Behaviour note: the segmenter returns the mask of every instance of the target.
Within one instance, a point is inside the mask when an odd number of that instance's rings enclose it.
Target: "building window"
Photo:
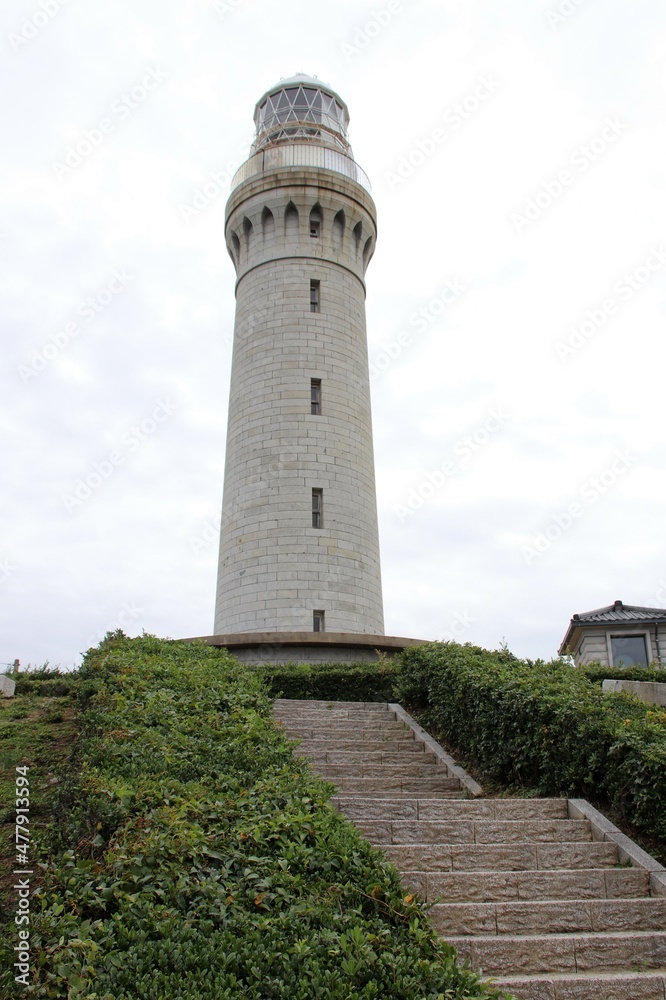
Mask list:
[[[314,313],[320,312],[320,280],[310,280],[310,311]]]
[[[646,639],[644,635],[618,635],[610,637],[613,666],[618,667],[648,667],[648,662]]]
[[[311,219],[310,222],[310,237],[315,239],[319,238],[321,225],[320,221]]]
[[[311,415],[317,415],[321,414],[321,379],[311,379]]]
[[[325,612],[322,610],[314,610],[313,613],[313,632],[323,632],[325,629]]]
[[[312,528],[321,528],[323,525],[323,490],[319,488],[312,488]]]

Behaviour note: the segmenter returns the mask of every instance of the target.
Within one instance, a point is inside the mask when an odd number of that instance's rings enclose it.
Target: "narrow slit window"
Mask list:
[[[311,379],[311,415],[321,415],[321,379]]]
[[[319,488],[312,488],[312,528],[321,528],[323,524],[323,490]]]
[[[314,313],[320,313],[320,280],[310,280],[310,311]]]
[[[320,235],[321,224],[319,220],[310,219],[310,237],[314,239],[318,239]]]
[[[313,613],[313,632],[323,632],[325,628],[325,612],[322,610],[314,610]]]

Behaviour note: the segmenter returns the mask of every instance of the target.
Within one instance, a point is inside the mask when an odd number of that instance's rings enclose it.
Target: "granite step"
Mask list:
[[[316,711],[322,711],[329,712],[333,710],[349,711],[353,710],[368,713],[379,713],[388,711],[388,703],[380,702],[328,701],[323,700],[275,699],[274,704],[274,711],[278,713],[290,711],[296,713],[308,713]]]
[[[410,798],[416,795],[422,798],[459,797],[464,794],[460,781],[454,777],[420,778],[399,776],[376,778],[371,777],[340,776],[328,779],[337,787],[338,791],[363,797],[383,798],[389,791],[392,797],[403,797]]]
[[[493,844],[489,845],[431,844],[382,845],[385,854],[406,877],[413,872],[474,872],[481,871],[502,872],[521,871],[536,872],[561,869],[573,870],[582,869],[603,869],[616,866],[618,862],[617,846],[609,842],[563,842],[552,844]],[[642,884],[648,885],[647,873],[641,873]]]
[[[402,711],[378,704],[281,702],[277,706],[278,722],[290,738],[301,741],[295,750],[338,789],[331,802],[398,866],[406,890],[418,892],[429,905],[429,915],[437,931],[458,950],[458,957],[517,1000],[666,1000],[666,897],[650,896],[650,865],[631,867],[620,864],[627,856],[623,843],[598,820],[568,818],[589,815],[578,803],[560,799],[470,798],[467,788],[448,768],[454,764]],[[470,780],[469,789],[477,797],[480,790]]]
[[[623,931],[609,933],[536,935],[526,936],[513,935],[480,937],[468,936],[447,936],[446,940],[457,949],[459,961],[469,961],[470,965],[487,977],[527,975],[554,973],[581,973],[659,969],[666,969],[666,933],[651,931]]]
[[[403,871],[403,879],[412,891],[417,891],[430,902],[442,900],[446,903],[494,902],[550,900],[634,899],[649,896],[649,873],[633,868],[606,868],[602,869],[558,869],[547,871],[475,871],[428,872]]]
[[[321,739],[303,739],[294,750],[300,755],[317,755],[336,752],[393,754],[402,753],[424,755],[426,745],[411,738],[389,739],[328,739]]]
[[[506,977],[493,981],[493,985],[505,991],[517,1000],[664,1000],[666,996],[666,970],[653,972],[625,972],[600,974],[596,973],[569,975]]]
[[[367,758],[361,755],[357,762],[341,763],[325,762],[320,759],[312,760],[313,765],[321,775],[334,780],[338,777],[362,777],[385,778],[389,780],[394,777],[431,778],[448,777],[449,773],[446,767],[439,765],[433,760],[428,760],[424,762],[408,760],[395,763],[391,761],[375,762],[370,754]]]
[[[358,797],[335,796],[331,802],[350,819],[372,820],[376,819],[391,820],[450,820],[467,819],[510,820],[547,819],[568,819],[567,799],[461,799],[458,803],[416,799],[409,800],[385,798],[380,801],[374,800],[367,802]]]
[[[376,721],[374,725],[370,725],[370,720],[364,720],[362,725],[352,722],[342,724],[333,722],[324,727],[308,722],[298,724],[277,719],[276,721],[290,738],[300,738],[304,740],[321,741],[337,740],[350,741],[398,741],[408,743],[415,743],[413,731],[407,729],[399,722],[387,722],[383,724]]]
[[[468,936],[556,934],[632,931],[666,931],[666,899],[647,898],[631,899],[605,899],[583,900],[578,894],[568,898],[533,901],[473,903],[446,903],[433,906],[429,912],[432,922],[442,936],[461,934]]]
[[[457,820],[398,820],[394,821],[358,820],[357,825],[376,845],[391,844],[425,844],[432,843],[453,844],[458,843],[495,844],[591,841],[590,823],[586,820],[477,820],[472,818]]]

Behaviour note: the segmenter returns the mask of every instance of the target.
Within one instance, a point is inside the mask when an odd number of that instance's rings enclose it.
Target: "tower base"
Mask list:
[[[425,640],[364,634],[325,632],[257,632],[194,637],[183,640],[187,642],[202,641],[208,645],[226,648],[238,660],[249,665],[297,663],[317,664],[334,663],[377,662],[380,653],[394,655],[409,647],[423,644],[432,640]]]

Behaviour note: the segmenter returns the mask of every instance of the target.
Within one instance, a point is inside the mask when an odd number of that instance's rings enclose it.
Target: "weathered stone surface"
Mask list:
[[[462,820],[458,821],[424,821],[420,820],[415,822],[405,821],[395,821],[392,825],[393,843],[442,843],[446,844],[463,843],[473,843],[474,825],[471,821]]]
[[[620,933],[594,934],[574,937],[576,957],[577,971],[616,969],[655,968],[666,967],[666,934],[649,932],[624,932]]]
[[[662,1000],[665,995],[666,976],[657,973],[608,973],[604,975],[567,976],[563,975],[548,977],[506,977],[493,981],[493,985],[509,993],[518,1000]]]
[[[536,867],[540,869],[555,869],[562,868],[567,869],[611,867],[617,864],[618,859],[616,846],[611,843],[600,843],[596,842],[588,843],[581,842],[565,843],[541,844],[536,845],[537,860]]]
[[[589,823],[584,820],[579,821],[565,820],[520,820],[518,821],[479,821],[475,827],[475,839],[477,843],[500,843],[523,842],[583,841],[591,839]]]
[[[450,934],[465,935],[495,935],[497,931],[495,908],[493,904],[476,904],[472,903],[460,904],[451,903],[434,905],[428,912],[433,924],[440,934],[445,937]]]
[[[570,935],[551,935],[553,936],[462,937],[448,937],[447,940],[457,948],[460,956],[469,958],[472,967],[481,971],[485,976],[527,974],[535,972],[576,972],[575,942],[580,939]]]
[[[567,799],[496,799],[488,801],[494,802],[495,820],[568,819]]]
[[[433,800],[418,803],[418,818],[424,820],[441,820],[445,821],[467,819],[494,818],[494,805],[492,800],[474,799],[440,802]]]
[[[451,848],[452,866],[454,871],[519,871],[537,869],[537,849],[535,845],[527,844],[517,844],[503,845],[494,844],[492,845],[477,845],[455,846]]]
[[[13,697],[15,693],[15,681],[8,676],[0,674],[0,695],[3,697]]]
[[[666,899],[646,898],[627,899],[619,899],[592,901],[590,905],[592,925],[590,929],[597,932],[604,931],[627,931],[666,930]]]
[[[604,874],[606,889],[606,897],[611,898],[634,898],[647,895],[649,891],[649,873],[640,869],[608,869]]]
[[[445,845],[382,845],[387,856],[401,872],[427,872],[450,871],[452,866],[451,855],[451,849]]]
[[[331,801],[345,816],[352,820],[393,820],[397,819],[414,820],[418,818],[418,801],[414,799],[365,799],[347,796],[334,796]]]

